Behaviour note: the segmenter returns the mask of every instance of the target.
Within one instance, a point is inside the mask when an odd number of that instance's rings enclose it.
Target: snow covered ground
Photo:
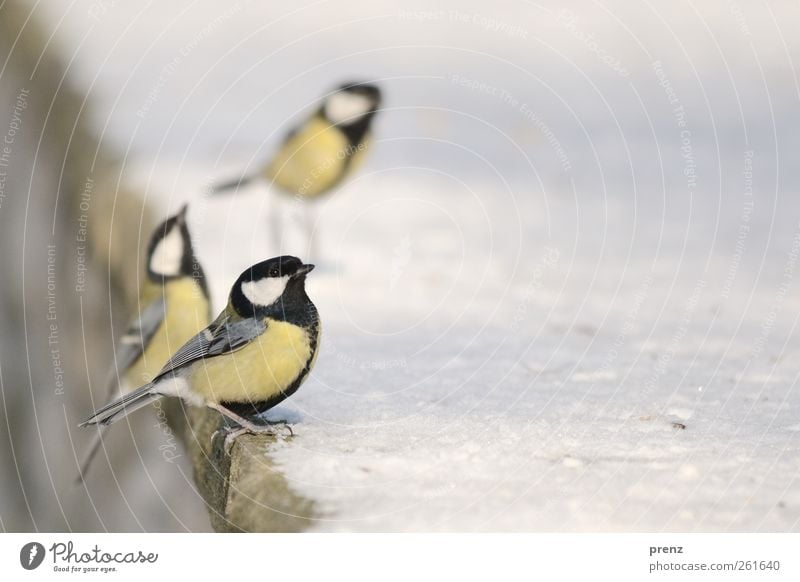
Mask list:
[[[80,1],[68,12],[52,4],[46,14],[73,64],[76,82],[96,100],[96,125],[127,158],[126,181],[141,187],[166,212],[191,199],[191,222],[220,307],[235,276],[250,263],[278,252],[269,246],[267,187],[256,185],[231,198],[213,200],[202,194],[210,181],[260,162],[321,92],[350,77],[379,80],[387,95],[372,155],[358,177],[318,206],[322,267],[309,278],[309,291],[324,319],[322,350],[313,376],[293,398],[270,415],[295,421],[296,437],[268,451],[297,492],[314,500],[322,513],[318,530],[582,530],[800,531],[800,399],[795,328],[798,318],[800,95],[794,60],[800,47],[796,31],[800,8],[787,3],[580,4],[509,2],[406,5],[317,2],[277,9],[241,1],[224,10],[207,0],[158,8]]]

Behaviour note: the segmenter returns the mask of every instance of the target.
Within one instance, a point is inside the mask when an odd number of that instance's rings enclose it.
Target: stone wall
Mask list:
[[[163,455],[176,439],[154,414],[139,415],[112,431],[106,441],[113,471],[102,449],[85,487],[75,485],[76,461],[91,438],[90,431],[77,429],[77,424],[92,408],[92,399],[104,400],[113,343],[135,303],[142,260],[141,252],[154,221],[139,197],[124,189],[120,166],[87,128],[90,103],[69,88],[64,56],[58,58],[58,46],[41,35],[27,5],[5,2],[0,13],[0,119],[0,415],[0,531],[58,530],[167,531],[208,530],[210,526],[202,500],[191,481],[191,466],[184,454]]]

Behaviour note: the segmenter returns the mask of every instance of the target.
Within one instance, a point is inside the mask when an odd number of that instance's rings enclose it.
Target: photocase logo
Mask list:
[[[37,542],[30,542],[23,546],[20,552],[20,562],[23,568],[27,570],[33,570],[40,566],[45,557],[45,549],[43,545]]]

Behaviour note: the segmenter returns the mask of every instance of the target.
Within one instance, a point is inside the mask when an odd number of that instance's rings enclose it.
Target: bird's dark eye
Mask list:
[[[280,274],[278,269],[276,268],[272,268],[269,272],[269,276],[272,277],[278,277],[279,275]]]

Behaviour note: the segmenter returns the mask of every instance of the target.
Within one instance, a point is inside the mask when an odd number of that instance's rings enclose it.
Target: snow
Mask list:
[[[98,101],[97,125],[128,155],[126,177],[166,212],[192,200],[189,220],[219,308],[239,271],[270,254],[269,214],[274,202],[265,185],[250,186],[236,197],[210,199],[202,194],[210,181],[255,167],[320,93],[354,73],[381,79],[387,95],[371,157],[356,178],[316,208],[322,252],[307,287],[323,318],[322,348],[314,373],[298,393],[269,416],[292,419],[296,436],[267,451],[297,493],[314,500],[321,516],[312,529],[324,531],[560,530],[565,531],[800,531],[800,399],[795,332],[799,303],[795,270],[800,252],[797,154],[800,93],[792,60],[800,42],[789,28],[798,17],[797,6],[735,3],[571,6],[577,24],[567,28],[559,3],[458,4],[459,15],[400,12],[389,3],[373,2],[347,15],[326,2],[305,8],[281,16],[247,2],[224,14],[202,1],[175,15],[115,6],[89,37],[89,45],[117,49],[78,53],[76,72]],[[75,15],[68,18],[63,42],[75,44],[87,24]],[[626,75],[602,62],[598,48],[622,62]],[[179,54],[181,63],[160,82],[164,67]],[[279,252],[303,252],[296,239]],[[198,41],[197,32],[212,21],[218,23]],[[282,202],[286,215],[297,206]]]

